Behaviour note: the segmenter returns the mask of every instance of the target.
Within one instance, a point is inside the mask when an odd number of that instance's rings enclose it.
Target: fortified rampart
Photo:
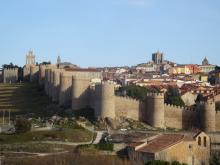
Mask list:
[[[90,98],[90,91],[89,86],[90,88],[90,83],[91,79],[82,77],[77,78],[77,76],[73,76],[72,81],[72,109],[74,110],[78,110],[87,107],[91,106],[90,105],[89,96]]]
[[[116,116],[121,117],[130,118],[135,120],[139,120],[143,121],[144,120],[142,115],[141,115],[144,110],[144,102],[128,97],[115,96],[115,106]]]
[[[30,80],[30,66],[24,66],[23,71],[23,79],[26,81]]]
[[[198,115],[197,111],[193,109],[190,109],[186,107],[183,107],[167,104],[164,105],[165,111],[165,123],[166,127],[172,128],[183,129],[193,129],[193,128],[198,126],[198,122],[199,122],[197,117]]]
[[[149,123],[151,126],[161,128],[173,128],[189,130],[190,129],[199,128],[207,132],[211,132],[220,131],[220,113],[216,113],[215,108],[214,100],[198,104],[196,108],[190,109],[186,107],[182,107],[170,105],[164,103],[164,93],[149,93],[144,101],[137,100],[126,97],[115,96],[114,84],[106,82],[103,82],[92,86],[92,79],[101,78],[101,72],[96,70],[82,69],[57,69],[45,67],[44,68],[40,67],[39,78],[45,77],[45,91],[52,100],[62,106],[71,106],[73,110],[79,110],[83,108],[90,107],[94,109],[96,118],[117,118],[124,117]]]
[[[45,70],[48,69],[55,69],[58,67],[55,65],[48,64],[46,65],[40,65],[39,70],[39,83],[40,85],[44,84],[45,78],[45,73],[46,75]]]
[[[51,87],[52,91],[51,90],[52,97],[52,101],[54,102],[58,102],[59,100],[60,85],[60,81],[61,73],[64,71],[61,69],[52,69],[52,73],[50,73],[54,75],[50,77],[52,78],[51,82],[52,80],[52,89]]]
[[[215,123],[216,121],[215,126],[215,130],[216,132],[220,132],[220,113],[218,110],[215,115]]]
[[[30,66],[30,82],[37,82],[38,81],[39,71],[39,66]]]
[[[115,101],[114,84],[106,83],[102,82],[104,83],[99,84],[95,86],[95,110],[96,118],[103,118],[107,117],[115,119],[114,118],[116,117],[115,112]]]
[[[215,132],[216,128],[215,129],[216,125],[215,118],[216,113],[215,108],[215,103],[214,99],[210,99],[205,102],[200,103],[199,107],[200,111],[200,116],[201,122],[200,122],[202,130],[206,131],[207,132]]]
[[[35,67],[36,65],[35,59],[35,55],[34,55],[33,51],[29,51],[27,55],[26,56],[26,64],[23,69],[23,77],[25,81],[31,81],[32,83],[33,79],[37,79],[38,74],[39,75],[35,69],[36,68],[32,68],[32,72],[31,69],[31,67]],[[30,79],[31,77],[31,73],[32,75],[32,80]]]
[[[60,86],[59,101],[59,105],[64,106],[70,106],[71,104],[71,98],[72,94],[71,96],[72,80],[72,75],[68,73],[64,72],[63,71],[60,75]]]
[[[150,123],[153,127],[164,128],[165,126],[165,118],[164,101],[164,94],[162,93],[148,93],[147,96],[146,100],[147,118],[146,118],[149,124]]]
[[[18,68],[4,68],[3,71],[3,82],[6,83],[16,83],[18,80]]]

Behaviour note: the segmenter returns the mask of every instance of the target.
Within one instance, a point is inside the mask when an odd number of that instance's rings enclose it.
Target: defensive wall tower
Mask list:
[[[89,89],[91,79],[89,78],[82,77],[78,76],[73,76],[72,83],[72,108],[73,110],[77,110],[90,106],[89,103],[90,96]]]
[[[72,81],[72,77],[73,77],[71,73],[68,73],[64,71],[64,73],[63,71],[60,75],[60,85],[59,100],[59,104],[63,106],[67,106],[71,105],[71,97],[72,93],[71,95]]]
[[[45,72],[47,72],[44,70],[48,69],[52,69],[52,68],[56,69],[57,68],[56,65],[52,65],[51,64],[47,65],[40,65],[39,70],[39,83],[40,85],[44,84],[46,77],[45,78],[46,74]]]
[[[30,66],[30,82],[37,82],[39,75],[39,66],[32,65],[34,66]]]
[[[33,52],[34,51],[29,51],[26,56],[26,63],[23,69],[23,74],[24,80],[28,80],[29,81],[30,80],[30,76],[31,70],[30,71],[31,67],[30,69],[31,66],[36,66],[35,56]]]
[[[151,125],[154,127],[159,128],[164,128],[165,126],[165,117],[164,100],[164,94],[162,93],[148,93],[146,99],[147,116],[148,115],[145,120]]]
[[[53,74],[53,78],[52,85],[53,83],[52,97],[52,101],[54,102],[58,102],[59,100],[60,85],[60,76],[63,71],[62,69],[54,69],[52,73]]]
[[[199,106],[200,114],[200,119],[201,129],[206,132],[215,132],[216,129],[215,128],[216,123],[215,118],[216,111],[215,108],[215,103],[214,99],[208,99],[208,100],[204,102],[200,102]]]
[[[39,80],[38,80],[40,85],[44,84],[45,79],[45,75],[46,65],[40,65],[39,70]]]
[[[50,77],[51,73],[51,69],[47,69],[46,73],[47,79],[47,94],[50,98],[50,94],[51,82],[51,75]]]
[[[4,68],[3,71],[3,82],[6,83],[16,83],[18,80],[18,68]]]
[[[95,87],[95,114],[96,118],[101,118],[103,119],[107,117],[114,119],[115,117],[115,95],[114,84],[111,84],[107,82],[102,82],[101,84],[97,84]]]
[[[52,89],[53,91],[52,86],[53,88],[52,83],[53,78],[52,69],[48,69],[48,95],[51,99],[52,95]]]
[[[45,69],[45,80],[44,84],[46,85],[44,85],[46,94],[48,95],[49,93],[49,69]]]

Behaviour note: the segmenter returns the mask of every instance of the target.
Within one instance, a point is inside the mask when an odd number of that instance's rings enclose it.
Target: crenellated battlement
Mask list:
[[[114,83],[110,81],[103,81],[100,83],[104,85],[105,84],[111,85],[114,85]]]
[[[17,68],[4,68],[4,71],[17,71],[19,69]]]
[[[18,79],[18,68],[4,68],[3,71],[3,82],[6,83],[16,83]]]
[[[210,98],[212,99],[208,99],[207,101],[200,101],[201,106],[202,105],[209,104],[215,104],[215,99],[214,98]]]
[[[127,97],[123,96],[114,96],[117,98],[122,100],[131,102],[136,103],[138,103],[142,101],[137,99],[136,99],[126,96]]]
[[[59,90],[51,94],[57,96],[52,99],[58,101],[60,105],[70,106],[72,103],[72,110],[78,110],[88,106],[94,109],[96,118],[104,118],[108,117],[114,119],[120,117],[130,118],[134,120],[139,120],[147,123],[156,128],[163,128],[167,127],[181,129],[190,129],[194,127],[213,132],[215,129],[215,117],[220,118],[220,112],[215,112],[215,101],[212,97],[194,107],[178,106],[164,103],[164,93],[147,93],[144,101],[126,96],[115,96],[115,86],[114,82],[102,81],[94,85],[91,81],[94,78],[99,78],[97,74],[91,73],[87,70],[79,71],[81,70],[69,71],[57,69],[53,69],[47,66],[42,72],[45,76],[45,89]]]
[[[164,106],[165,104],[165,109],[168,110],[172,110],[176,111],[174,110],[179,111],[184,111],[182,110],[191,111],[196,111],[196,109],[191,107],[183,106],[178,106],[170,104],[165,103]]]
[[[169,107],[177,110],[183,110],[187,107],[182,106],[178,106],[171,104],[169,104],[165,103],[165,105],[164,103],[165,107]]]
[[[73,80],[88,81],[88,80],[90,81],[92,80],[86,77],[81,77],[74,75],[72,77]]]
[[[147,93],[146,95],[147,97],[158,98],[164,98],[164,93]]]

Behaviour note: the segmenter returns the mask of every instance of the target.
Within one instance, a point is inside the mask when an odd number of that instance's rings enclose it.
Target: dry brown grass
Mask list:
[[[106,155],[81,155],[73,153],[69,154],[66,154],[57,156],[39,157],[31,158],[19,159],[14,159],[6,160],[3,162],[1,162],[5,165],[103,165],[131,165],[131,164],[126,158],[125,160],[121,159],[116,156]]]

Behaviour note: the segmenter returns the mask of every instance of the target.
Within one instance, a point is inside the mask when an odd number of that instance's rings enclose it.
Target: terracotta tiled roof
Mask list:
[[[133,142],[135,143],[131,143],[127,146],[132,147],[136,147],[144,143],[142,142]]]
[[[144,146],[138,149],[137,151],[143,152],[154,153],[162,150],[168,148],[168,147],[173,145],[176,144],[184,139],[184,135],[176,134],[165,134],[161,135],[150,141]]]

